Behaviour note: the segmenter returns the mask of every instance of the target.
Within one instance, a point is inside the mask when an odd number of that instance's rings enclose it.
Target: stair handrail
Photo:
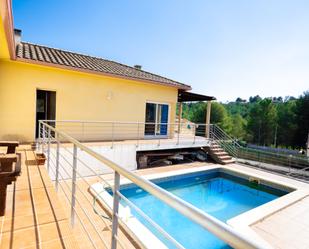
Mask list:
[[[215,134],[212,134],[212,139],[217,143],[220,145],[221,144],[223,146],[233,150],[236,148],[232,146],[230,146],[232,145],[226,142],[224,142],[225,140],[219,137]]]
[[[238,149],[242,147],[237,141],[235,138],[233,138],[229,135],[222,129],[217,125],[213,123],[212,128],[210,131],[210,137],[214,139],[214,141],[219,142],[221,146],[225,149],[236,158],[238,157]],[[226,141],[228,140],[232,142],[231,143],[227,143]]]
[[[213,128],[214,127],[226,137],[233,141],[236,146],[237,144],[237,147],[243,147],[236,141],[238,140],[234,138],[229,135],[221,128],[217,125],[215,124],[213,124]]]
[[[270,160],[273,164],[280,165],[285,165],[290,167],[293,165],[296,167],[303,167],[307,169],[306,165],[308,165],[308,160],[292,155],[288,155],[280,153],[276,153],[268,151],[264,151],[252,148],[245,147],[239,144],[236,139],[227,134],[224,130],[217,125],[213,124],[210,131],[210,138],[214,141],[218,143],[222,148],[236,159],[241,158],[247,158],[243,153],[255,154],[253,155],[257,157],[257,161],[269,162]]]
[[[215,138],[215,141],[224,149],[229,153],[232,154],[233,157],[237,158],[237,153],[238,149],[234,146],[234,147],[227,143],[222,142],[220,141],[224,141],[219,138],[214,134],[212,134],[213,138]]]

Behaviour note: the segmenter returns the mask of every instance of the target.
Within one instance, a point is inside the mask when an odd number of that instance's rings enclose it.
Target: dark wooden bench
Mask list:
[[[16,151],[16,147],[20,146],[19,145],[19,142],[15,141],[0,141],[0,147],[7,147],[7,152],[5,153],[10,154],[17,152]]]
[[[5,214],[6,200],[7,185],[11,184],[14,180],[15,182],[17,178],[21,173],[21,155],[20,153],[16,153],[16,148],[19,144],[16,142],[0,141],[0,146],[4,146],[7,147],[7,154],[0,154],[0,216],[3,216]]]

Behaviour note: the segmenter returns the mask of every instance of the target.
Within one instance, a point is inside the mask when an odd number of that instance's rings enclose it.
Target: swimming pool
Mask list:
[[[288,193],[287,189],[274,188],[264,183],[260,183],[256,181],[250,181],[244,177],[237,176],[229,173],[227,171],[213,170],[173,176],[152,180],[155,184],[188,202],[205,212],[219,219],[224,222],[242,213],[271,201]],[[145,191],[133,184],[121,185],[121,193],[138,207],[181,244],[186,248],[190,249],[209,248],[230,248],[227,244],[176,211]],[[131,210],[132,214],[155,235],[169,248],[175,248],[171,243],[166,240],[149,224],[137,213]],[[121,201],[123,206],[127,206],[125,202]]]

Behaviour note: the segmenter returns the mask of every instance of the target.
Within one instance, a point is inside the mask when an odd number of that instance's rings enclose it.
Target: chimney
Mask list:
[[[142,66],[140,65],[134,65],[134,68],[140,70],[142,69]]]
[[[14,29],[14,36],[15,46],[19,45],[21,42],[21,37],[22,31],[19,29]]]

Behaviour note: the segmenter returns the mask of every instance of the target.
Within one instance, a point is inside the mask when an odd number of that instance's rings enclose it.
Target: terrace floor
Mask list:
[[[283,209],[260,222],[259,222],[253,226],[254,231],[258,233],[263,238],[270,243],[276,248],[309,248],[309,197],[306,197],[288,207]]]
[[[56,192],[54,185],[47,173],[45,166],[37,166],[34,155],[28,146],[20,146],[19,150],[22,152],[22,174],[15,183],[8,187],[6,216],[0,218],[0,248],[89,248],[93,248],[78,218],[73,229],[70,223],[70,207],[64,195],[70,193],[70,180],[63,181],[59,189],[65,190]],[[308,190],[307,197],[302,199],[256,223],[251,227],[254,231],[275,248],[309,248],[309,185],[304,183],[244,166],[233,164],[226,167],[231,167],[248,172],[298,185]],[[86,180],[79,179],[77,195],[81,205],[87,210],[88,214],[99,232],[98,234],[82,209],[77,205],[76,211],[97,247],[103,248],[105,242],[109,248],[110,242],[110,221],[102,218],[93,212],[93,207],[88,200],[92,198],[88,191],[89,184],[100,181],[99,177],[87,177]],[[194,163],[188,164],[147,169],[136,171],[138,175],[144,175],[207,166],[214,168],[215,164]],[[132,238],[121,231],[119,237],[123,248],[135,248],[136,244]],[[103,179],[113,180],[113,174],[105,174]]]
[[[269,178],[275,181],[280,182],[298,188],[302,189],[301,197],[294,201],[289,205],[284,207],[261,220],[250,225],[251,229],[272,246],[279,249],[292,249],[309,248],[309,184],[304,182],[285,177],[281,175],[259,170],[245,166],[234,164],[232,166],[238,169],[245,169],[248,173],[257,174],[262,177]]]
[[[93,248],[89,239],[78,218],[76,218],[76,222],[73,229],[70,223],[70,206],[66,198],[65,194],[71,194],[71,190],[69,186],[70,180],[63,181],[58,188],[65,190],[56,192],[54,184],[50,178],[45,167],[37,164],[35,159],[34,152],[30,150],[30,146],[20,146],[18,150],[22,155],[22,175],[18,178],[16,182],[8,186],[7,193],[6,215],[0,218],[0,249],[27,248],[31,249],[34,248]],[[87,210],[92,212],[85,214],[81,208],[77,205],[76,211],[92,238],[95,244],[99,248],[104,248],[103,242],[110,248],[111,233],[110,232],[111,223],[108,219],[103,223],[101,218],[92,211],[93,207],[88,200],[92,198],[88,191],[89,184],[100,181],[99,177],[88,177],[85,181],[80,179],[77,184],[78,189],[86,193],[87,198],[78,191],[77,193],[80,204]],[[119,237],[124,248],[136,248],[134,241],[128,236],[120,232]],[[88,214],[100,233],[100,237],[96,232],[93,226],[87,218]],[[173,170],[174,167],[156,169],[157,172]],[[104,179],[109,180],[113,179],[113,174],[105,174]],[[146,174],[150,171],[145,170],[139,174]],[[188,164],[176,168],[187,168]]]
[[[80,248],[75,237],[70,225],[69,218],[58,199],[51,181],[44,167],[37,166],[34,159],[33,152],[29,150],[19,150],[22,154],[22,174],[15,183],[8,186],[7,193],[7,199],[6,212],[5,216],[0,217],[1,226],[0,241],[0,248]]]

